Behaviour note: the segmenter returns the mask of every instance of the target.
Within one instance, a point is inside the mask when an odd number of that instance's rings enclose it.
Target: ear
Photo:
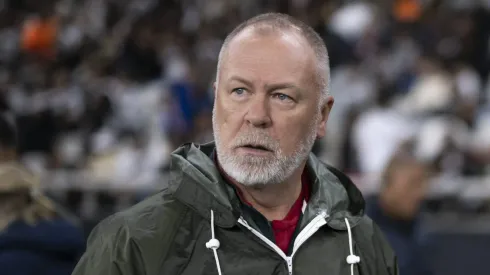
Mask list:
[[[317,138],[323,138],[326,134],[326,124],[328,120],[329,115],[334,103],[334,100],[332,96],[328,96],[320,111],[321,118],[317,126]]]

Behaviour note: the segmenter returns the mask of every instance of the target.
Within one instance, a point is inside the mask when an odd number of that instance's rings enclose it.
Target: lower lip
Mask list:
[[[270,151],[265,150],[257,149],[246,147],[240,147],[236,149],[238,152],[243,154],[257,156],[267,156],[272,154],[272,152]]]

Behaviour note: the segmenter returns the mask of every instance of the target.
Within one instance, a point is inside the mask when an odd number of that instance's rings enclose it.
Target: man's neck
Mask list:
[[[264,216],[268,221],[281,220],[285,218],[301,193],[302,187],[302,177],[306,162],[302,165],[293,173],[289,179],[284,182],[277,184],[257,186],[254,187],[246,186],[237,182],[228,175],[227,174],[220,165],[216,155],[214,157],[215,163],[223,177],[236,187],[240,193],[241,199],[248,203],[256,210]]]
[[[298,169],[298,172],[295,172],[290,179],[282,183],[269,185],[251,187],[240,184],[236,184],[237,188],[240,190],[243,197],[251,206],[262,214],[268,221],[284,219],[289,212],[291,208],[300,195],[302,187],[301,176],[302,169]]]

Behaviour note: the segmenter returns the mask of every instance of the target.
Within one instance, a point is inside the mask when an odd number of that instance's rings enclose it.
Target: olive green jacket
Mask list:
[[[101,222],[90,235],[87,249],[72,275],[203,275],[207,274],[240,275],[276,275],[283,274],[306,275],[346,275],[350,274],[373,275],[398,275],[396,257],[377,227],[364,213],[364,200],[360,192],[346,176],[321,162],[313,154],[308,158],[307,167],[311,180],[311,195],[298,226],[291,253],[287,255],[271,240],[263,235],[253,221],[243,217],[241,203],[233,187],[225,182],[218,171],[212,158],[215,148],[213,143],[204,145],[185,144],[172,154],[170,178],[166,189],[125,211],[116,214]]]

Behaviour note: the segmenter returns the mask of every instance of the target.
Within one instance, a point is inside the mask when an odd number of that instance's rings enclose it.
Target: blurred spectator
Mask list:
[[[384,86],[378,91],[377,102],[373,107],[367,109],[359,115],[352,128],[352,143],[357,154],[359,163],[359,171],[366,174],[373,173],[379,173],[385,169],[385,167],[392,155],[402,143],[412,138],[416,131],[414,123],[401,112],[391,107],[391,100],[396,92],[392,86]]]
[[[394,14],[397,20],[401,22],[413,22],[420,18],[422,12],[421,5],[420,1],[414,0],[396,0],[394,6]]]
[[[84,236],[81,230],[63,219],[57,213],[55,205],[48,199],[39,193],[39,186],[37,186],[37,179],[28,171],[16,164],[15,143],[15,131],[12,124],[2,119],[0,123],[0,146],[1,150],[0,177],[0,265],[2,269],[2,274],[9,275],[69,275],[84,249]]]
[[[421,234],[419,216],[421,205],[426,193],[428,185],[429,168],[424,164],[416,159],[412,154],[412,149],[406,144],[401,144],[401,149],[397,150],[387,165],[382,178],[382,184],[380,192],[378,196],[370,199],[367,203],[367,213],[377,224],[384,233],[395,252],[397,256],[401,275],[427,275],[432,274],[430,270],[430,255],[419,238]]]
[[[38,57],[49,59],[54,58],[56,49],[57,29],[57,19],[48,13],[44,12],[36,16],[28,19],[25,23],[22,35],[22,46],[25,51]]]

